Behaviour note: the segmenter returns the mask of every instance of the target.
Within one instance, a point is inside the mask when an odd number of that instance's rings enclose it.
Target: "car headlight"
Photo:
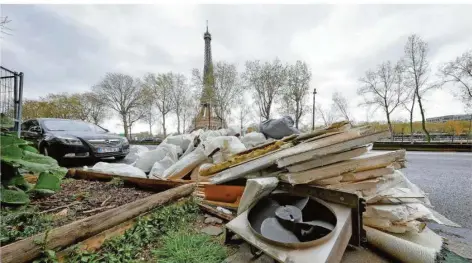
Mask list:
[[[72,145],[82,145],[82,143],[78,138],[65,136],[58,136],[57,138],[62,142],[65,144]]]

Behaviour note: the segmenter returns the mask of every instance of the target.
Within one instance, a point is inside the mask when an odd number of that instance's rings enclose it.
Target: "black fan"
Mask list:
[[[286,194],[273,194],[260,200],[248,211],[248,221],[253,231],[260,237],[267,241],[277,245],[299,248],[313,245],[324,239],[328,238],[335,228],[337,220],[334,212],[320,201],[309,197],[302,197]]]

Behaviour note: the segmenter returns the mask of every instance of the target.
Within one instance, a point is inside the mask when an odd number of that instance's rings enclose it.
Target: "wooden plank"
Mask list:
[[[355,149],[337,153],[329,154],[325,156],[319,158],[296,164],[286,167],[289,172],[298,172],[307,170],[343,161],[359,156],[367,152],[367,147],[354,148]],[[283,167],[283,159],[277,161],[279,167]],[[334,148],[336,147],[327,146],[330,148]]]
[[[376,169],[359,172],[344,174],[341,182],[351,182],[360,181],[373,178],[379,177],[384,175],[391,174],[394,172],[394,168],[380,168]]]
[[[199,205],[200,209],[208,213],[210,213],[218,217],[227,221],[230,221],[234,219],[234,216],[232,215],[221,212],[211,206],[205,204],[199,203],[198,202],[198,207]]]
[[[373,179],[356,182],[349,182],[326,186],[326,188],[331,189],[336,189],[345,191],[350,192],[352,192],[364,190],[375,188],[380,181],[380,179],[379,178],[375,178]]]
[[[288,173],[280,175],[280,180],[292,184],[305,184],[316,180],[320,180],[338,176],[348,172],[357,172],[386,167],[390,164],[398,159],[404,159],[405,151],[403,150],[398,150],[398,151],[382,153],[371,153],[360,156],[347,161],[342,162],[305,171],[294,173]]]
[[[42,233],[16,242],[5,246],[1,247],[1,261],[4,263],[21,263],[30,261],[39,256],[44,249],[55,249],[71,245],[131,219],[152,209],[168,202],[191,194],[195,188],[195,184],[188,184],[143,198],[127,204],[71,223],[51,230],[46,233]]]
[[[316,149],[306,152],[285,157],[277,161],[278,167],[283,167],[306,161],[313,159],[317,159],[330,154],[344,152],[376,141],[380,139],[385,138],[389,136],[389,132],[385,132],[381,133],[370,134],[360,137],[352,138],[343,142],[330,145],[326,147],[320,149]]]
[[[122,176],[115,176],[116,178],[120,178],[124,180],[125,184],[129,184],[141,189],[144,189],[151,190],[159,192],[160,191],[165,190],[186,184],[192,183],[195,181],[187,180],[180,180],[182,179],[171,180],[153,179],[141,178]]]
[[[240,199],[243,194],[245,188],[244,186],[222,185],[205,185],[204,190],[205,200],[212,201],[224,202],[229,203],[233,203]]]
[[[93,180],[106,181],[110,181],[113,179],[113,175],[89,170],[75,169],[69,169],[71,177],[76,179]]]
[[[76,249],[84,251],[88,251],[90,252],[98,250],[102,246],[105,241],[117,236],[123,235],[125,232],[127,230],[134,226],[136,219],[132,219],[123,223],[111,228],[104,231],[83,241],[78,244],[78,247],[73,246],[63,250],[56,253],[57,258],[59,262],[67,262],[67,256]]]
[[[243,177],[245,175],[271,166],[275,164],[276,160],[292,155],[328,146],[334,144],[350,140],[357,137],[372,134],[373,131],[369,129],[368,130],[361,128],[356,128],[343,133],[334,135],[321,140],[319,140],[307,143],[302,143],[293,147],[277,151],[265,156],[225,170],[214,175],[210,180],[213,184],[219,184]],[[381,132],[378,134],[386,134],[385,132]]]

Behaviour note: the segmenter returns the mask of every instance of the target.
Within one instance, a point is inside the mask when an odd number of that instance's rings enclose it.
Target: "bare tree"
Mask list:
[[[325,108],[320,104],[316,104],[315,108],[318,114],[318,116],[320,116],[323,121],[324,125],[327,126],[331,125],[336,119],[336,110],[333,104],[329,109]]]
[[[214,71],[214,94],[216,114],[222,121],[221,126],[224,127],[223,123],[227,118],[227,116],[230,112],[231,107],[235,104],[237,98],[241,96],[242,86],[239,80],[237,69],[235,64],[231,64],[226,62],[217,62],[213,69]]]
[[[131,76],[119,73],[107,73],[103,80],[97,85],[93,87],[93,90],[104,104],[119,114],[123,124],[125,136],[128,137],[129,128],[128,126],[130,113],[142,105],[142,88],[138,81],[134,80]]]
[[[246,100],[243,94],[241,94],[241,96],[237,99],[236,103],[238,106],[236,113],[237,120],[240,127],[240,133],[242,136],[244,132],[244,128],[247,124],[252,118],[252,110],[253,110],[246,101]]]
[[[351,120],[350,114],[351,116],[349,104],[346,99],[341,93],[337,92],[334,92],[332,96],[333,105],[336,111],[341,117],[350,122]]]
[[[83,106],[85,110],[87,113],[87,120],[97,125],[101,123],[106,117],[107,116],[106,109],[105,111],[106,106],[100,99],[98,95],[92,92],[88,92],[83,94],[82,95],[82,100]]]
[[[143,102],[143,116],[142,120],[148,125],[149,125],[149,133],[151,137],[152,135],[152,127],[155,123],[157,118],[156,114],[154,110],[154,100],[155,98],[153,90],[149,87],[145,85],[143,85],[143,97],[144,95]]]
[[[0,37],[1,39],[1,34],[11,35],[11,33],[10,32],[11,30],[8,26],[7,28],[7,24],[11,22],[11,20],[7,18],[9,17],[7,16],[3,17],[0,17]]]
[[[294,65],[290,65],[287,70],[287,81],[286,85],[283,89],[282,94],[282,111],[287,114],[294,116],[295,121],[295,125],[298,130],[299,127],[299,123],[302,116],[307,110],[305,102],[306,95],[308,94],[309,84],[311,77],[311,73],[306,63],[301,61],[297,61]]]
[[[389,130],[391,135],[391,139],[393,140],[393,129],[391,121],[391,115],[401,104],[407,100],[409,95],[406,91],[403,81],[402,74],[403,72],[401,63],[397,63],[396,67],[392,65],[391,61],[387,61],[378,66],[375,72],[370,70],[365,73],[365,77],[360,79],[362,86],[358,89],[357,93],[364,97],[364,105],[378,107],[382,109],[386,117]]]
[[[186,98],[186,94],[188,91],[188,87],[187,82],[185,76],[181,74],[177,74],[169,73],[171,78],[171,88],[170,92],[172,104],[172,110],[176,113],[177,119],[177,133],[180,134],[180,126],[183,109]]]
[[[446,63],[441,67],[439,71],[444,84],[450,82],[459,85],[460,91],[457,95],[461,100],[466,108],[472,108],[472,50],[464,53],[458,57],[454,60]]]
[[[260,60],[246,62],[246,69],[244,73],[243,78],[248,86],[252,88],[257,105],[258,105],[260,116],[265,119],[270,119],[271,110],[274,102],[281,94],[286,81],[286,70],[287,66],[283,65],[278,58],[273,61],[261,64]]]
[[[418,103],[422,119],[422,129],[426,136],[427,141],[430,142],[430,135],[426,128],[425,119],[425,111],[423,106],[422,97],[426,92],[428,90],[434,87],[434,85],[429,85],[428,83],[429,63],[427,59],[428,49],[428,45],[417,35],[414,34],[409,36],[404,48],[405,55],[404,60],[405,71],[407,79],[406,83],[414,90],[414,93]]]
[[[413,130],[413,116],[416,99],[416,94],[414,89],[408,92],[408,99],[403,102],[402,104],[405,110],[407,110],[409,114],[409,118],[410,134],[410,142],[412,145],[414,141]]]
[[[200,106],[199,101],[199,100],[194,98],[199,98],[198,93],[194,89],[190,88],[185,94],[185,98],[182,107],[182,123],[184,133],[191,130],[192,124],[191,122],[193,118],[195,118],[198,112]]]
[[[134,108],[128,112],[127,116],[128,122],[129,135],[131,136],[132,134],[132,128],[135,123],[139,121],[144,119],[145,115],[145,111],[146,109],[144,106],[144,104],[141,104],[141,106],[136,108]]]
[[[163,131],[164,137],[167,135],[166,124],[166,118],[167,114],[173,110],[172,95],[173,82],[172,79],[172,73],[162,74],[156,75],[149,72],[144,78],[144,87],[151,89],[154,94],[154,99],[158,110],[162,118],[161,123]]]

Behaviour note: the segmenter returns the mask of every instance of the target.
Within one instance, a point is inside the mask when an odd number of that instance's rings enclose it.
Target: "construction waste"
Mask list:
[[[403,262],[435,262],[441,255],[444,246],[442,238],[427,228],[427,222],[434,222],[440,224],[454,224],[433,210],[426,193],[409,181],[401,171],[407,163],[404,150],[385,152],[371,151],[371,143],[389,136],[388,131],[377,131],[370,127],[353,127],[347,122],[335,123],[326,128],[305,133],[300,133],[294,128],[291,119],[284,118],[265,122],[260,125],[260,132],[251,132],[242,137],[237,137],[234,131],[227,129],[212,131],[199,130],[191,133],[166,138],[155,150],[138,152],[138,158],[133,165],[111,164],[107,167],[100,163],[89,169],[118,174],[118,170],[125,171],[127,176],[142,177],[146,172],[148,178],[162,180],[186,179],[198,182],[198,187],[194,195],[201,199],[202,204],[211,206],[227,215],[230,210],[235,215],[242,214],[263,197],[268,195],[281,183],[311,185],[346,192],[354,193],[365,200],[366,210],[362,216],[369,243]],[[132,168],[139,169],[143,174],[131,172]]]

